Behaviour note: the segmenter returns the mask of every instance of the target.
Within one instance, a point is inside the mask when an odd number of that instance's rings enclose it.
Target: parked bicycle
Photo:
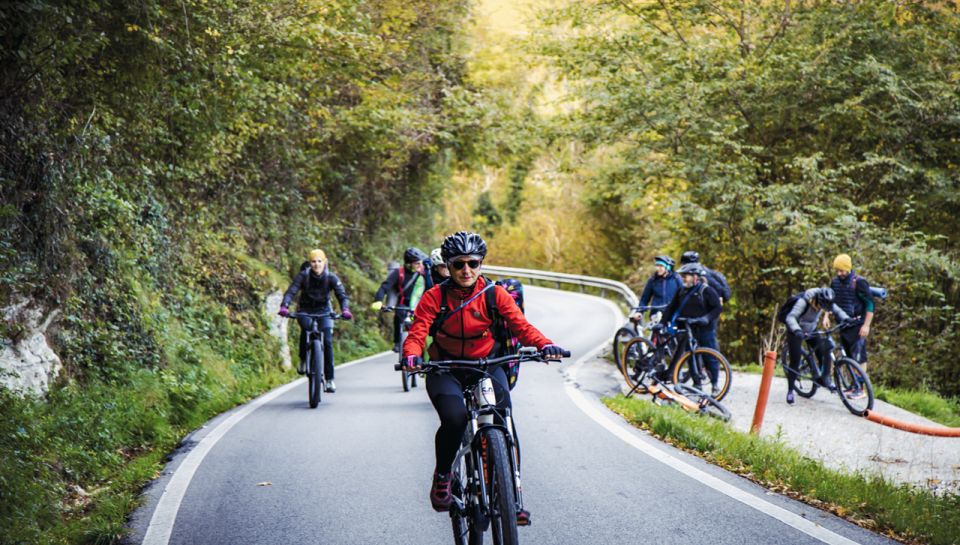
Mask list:
[[[400,349],[399,352],[399,363],[403,364],[403,354],[402,347],[409,333],[409,330],[413,320],[413,309],[408,306],[398,305],[381,308],[381,312],[394,312],[398,313],[401,319],[399,342]],[[401,368],[401,372],[402,384],[404,392],[408,392],[413,387],[417,387],[417,381],[416,374],[407,372]]]
[[[845,407],[854,415],[861,416],[873,408],[874,394],[871,381],[865,371],[856,360],[848,356],[841,344],[834,341],[832,334],[848,324],[839,324],[826,330],[817,330],[807,336],[807,338],[825,337],[831,346],[828,364],[832,365],[833,385],[832,389],[840,398]],[[801,349],[801,357],[797,369],[790,366],[789,350],[785,342],[780,352],[783,369],[796,373],[795,390],[800,397],[809,398],[813,397],[821,385],[815,379],[823,374],[822,369],[815,354],[803,347]]]
[[[615,364],[620,368],[623,355],[623,351],[627,343],[635,337],[644,336],[643,332],[649,332],[654,324],[659,322],[660,312],[653,312],[650,317],[650,320],[645,323],[643,321],[643,314],[648,311],[660,311],[666,307],[666,305],[656,306],[646,305],[632,308],[627,323],[616,332],[613,339],[613,351]]]
[[[541,352],[531,347],[522,347],[518,353],[496,358],[473,360],[428,361],[422,364],[422,373],[445,373],[455,370],[476,372],[482,376],[477,383],[464,388],[464,397],[469,418],[469,423],[451,469],[451,493],[453,501],[449,511],[456,545],[482,545],[485,533],[490,531],[494,545],[514,545],[518,543],[517,518],[523,507],[521,491],[519,442],[510,410],[500,411],[497,407],[493,381],[488,371],[497,366],[534,361],[549,362]],[[402,365],[397,364],[394,369],[402,371]],[[565,352],[562,357],[569,357],[571,353]]]
[[[323,349],[324,335],[318,324],[324,318],[340,319],[341,315],[330,312],[320,313],[312,313],[299,312],[287,314],[287,318],[294,319],[304,317],[312,319],[310,329],[307,333],[306,372],[308,380],[308,400],[310,408],[316,408],[321,401],[323,389],[325,388],[324,365],[324,353]]]
[[[643,394],[648,393],[652,395],[652,402],[661,405],[675,404],[689,412],[707,415],[727,422],[731,417],[730,411],[716,399],[702,390],[687,384],[670,384],[662,381],[660,377],[666,375],[667,365],[661,360],[656,360],[651,357],[639,360],[633,365],[634,375],[633,385],[625,397],[629,397],[635,393]],[[652,350],[651,355],[656,353]]]
[[[620,370],[631,390],[635,390],[640,393],[647,393],[646,378],[655,371],[660,382],[670,382],[675,385],[684,384],[698,390],[706,384],[711,384],[711,396],[717,400],[722,400],[729,392],[732,376],[732,372],[728,361],[719,351],[709,348],[699,347],[686,318],[679,317],[676,322],[684,328],[673,332],[665,326],[658,324],[653,328],[653,340],[642,337],[637,337],[631,340],[624,349],[624,360]],[[717,373],[716,380],[709,376],[709,369],[706,358],[713,358],[717,363]],[[657,365],[661,363],[665,364],[661,368]]]

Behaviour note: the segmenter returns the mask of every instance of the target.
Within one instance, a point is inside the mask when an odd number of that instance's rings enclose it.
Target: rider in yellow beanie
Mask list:
[[[851,257],[847,254],[839,254],[835,259],[833,263],[833,268],[839,271],[848,272],[852,271],[852,261]]]

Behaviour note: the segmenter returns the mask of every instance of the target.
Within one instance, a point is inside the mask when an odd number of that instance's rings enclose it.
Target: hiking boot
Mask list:
[[[517,526],[529,526],[531,523],[530,515],[529,511],[525,510],[526,509],[521,509],[517,514]]]
[[[789,405],[793,405],[795,402],[794,392],[791,390],[788,392],[786,396],[786,401]]]
[[[397,353],[401,352],[400,351],[400,345],[399,343],[395,343],[392,348],[392,352]]]
[[[450,473],[444,474],[434,472],[433,481],[430,493],[430,499],[433,509],[438,512],[444,512],[449,511],[452,503]]]
[[[325,381],[325,392],[328,393],[335,393],[336,391],[336,386],[333,380],[332,379]]]
[[[713,384],[711,388],[711,397],[717,398],[717,396],[721,394],[721,389],[719,385],[717,384]]]

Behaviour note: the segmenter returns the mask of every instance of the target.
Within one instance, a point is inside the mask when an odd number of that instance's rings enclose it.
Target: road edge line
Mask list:
[[[215,427],[212,431],[199,440],[195,447],[190,451],[175,471],[159,497],[141,545],[167,545],[171,537],[181,502],[193,477],[206,455],[227,432],[246,417],[260,407],[303,383],[307,378],[300,378],[265,393],[241,406],[232,409],[235,413]],[[393,352],[386,351],[336,366],[338,370],[375,359]]]

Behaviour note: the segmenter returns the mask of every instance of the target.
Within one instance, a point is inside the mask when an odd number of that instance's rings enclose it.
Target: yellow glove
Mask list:
[[[372,303],[370,307],[371,309],[375,311],[379,311],[383,307],[383,303],[381,301],[377,301],[373,303]]]

